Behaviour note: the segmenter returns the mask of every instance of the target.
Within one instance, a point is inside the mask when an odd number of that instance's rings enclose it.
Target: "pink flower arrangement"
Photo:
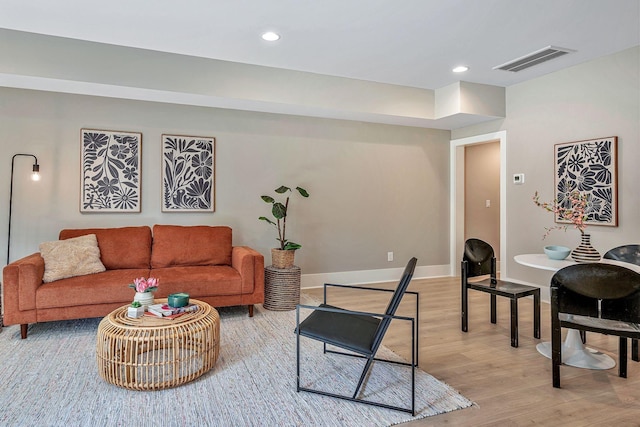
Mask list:
[[[586,222],[587,218],[586,210],[587,206],[587,195],[583,194],[576,190],[571,192],[568,196],[567,200],[569,207],[564,207],[558,203],[558,199],[554,199],[552,203],[540,202],[537,190],[533,197],[533,202],[544,209],[557,215],[561,220],[570,221],[576,229],[577,229],[583,234],[587,226]],[[546,238],[553,229],[567,229],[569,225],[562,226],[558,225],[550,228],[545,228],[546,232],[542,239]]]
[[[159,279],[151,277],[147,279],[141,277],[134,279],[133,284],[129,284],[129,288],[130,287],[136,290],[136,292],[151,292],[156,291],[159,284]]]

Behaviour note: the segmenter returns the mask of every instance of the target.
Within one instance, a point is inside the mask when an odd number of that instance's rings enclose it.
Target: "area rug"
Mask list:
[[[216,364],[212,370],[190,383],[171,389],[145,392],[128,390],[107,383],[98,375],[95,354],[95,340],[99,319],[40,323],[30,326],[28,338],[21,341],[19,326],[5,327],[0,334],[0,426],[11,426],[332,426],[388,426],[468,407],[473,404],[454,389],[419,369],[416,376],[416,417],[400,412],[302,392],[296,393],[295,357],[295,311],[275,312],[256,306],[255,316],[249,319],[244,308],[220,308],[221,326],[221,351]],[[353,390],[363,367],[363,361],[343,356],[326,354],[311,340],[303,339],[301,380],[305,386],[333,387],[342,393]],[[376,362],[360,397],[409,405],[410,368]],[[379,355],[389,358],[398,357],[385,347]]]

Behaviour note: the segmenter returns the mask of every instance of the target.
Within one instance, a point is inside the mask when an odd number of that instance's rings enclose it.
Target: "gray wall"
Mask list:
[[[545,202],[554,198],[554,144],[612,136],[618,136],[618,197],[619,227],[589,226],[586,231],[592,235],[592,244],[602,253],[615,246],[630,243],[640,243],[640,169],[637,164],[640,159],[640,46],[615,54],[507,88],[507,118],[487,124],[452,131],[453,139],[479,135],[504,129],[507,133],[507,174],[509,178],[515,173],[525,173],[525,184],[519,185],[507,184],[507,259],[509,276],[547,287],[552,274],[519,265],[512,260],[515,255],[525,253],[540,253],[544,244],[561,244],[572,248],[578,245],[580,239],[578,230],[555,231],[543,242],[544,227],[554,226],[553,215],[535,206],[530,199],[537,189]]]
[[[448,151],[449,131],[197,107],[4,88],[0,91],[0,147],[3,167],[0,176],[0,263],[4,265],[6,258],[10,157],[17,152],[37,154],[41,165],[42,179],[39,183],[30,182],[31,159],[17,158],[14,192],[11,260],[36,252],[39,242],[57,239],[60,228],[104,227],[162,223],[228,225],[234,228],[234,244],[253,246],[269,259],[269,248],[275,246],[275,231],[256,218],[269,212],[269,207],[259,197],[281,185],[302,186],[311,193],[310,199],[292,198],[288,227],[290,239],[303,244],[295,259],[306,274],[397,268],[403,267],[409,257],[416,256],[421,266],[448,264]],[[142,212],[138,214],[79,214],[80,174],[80,128],[142,132]],[[216,212],[212,214],[160,212],[161,133],[216,137]],[[395,251],[395,261],[387,262],[387,251]]]

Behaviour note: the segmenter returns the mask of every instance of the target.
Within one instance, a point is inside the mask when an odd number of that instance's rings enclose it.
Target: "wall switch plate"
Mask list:
[[[389,262],[393,261],[394,255],[394,253],[392,252],[388,252],[387,255],[387,259]]]
[[[491,206],[491,202],[488,198],[485,202],[485,206],[486,208],[490,208]]]
[[[524,173],[513,174],[513,183],[517,185],[519,185],[523,184],[525,180],[525,176]]]

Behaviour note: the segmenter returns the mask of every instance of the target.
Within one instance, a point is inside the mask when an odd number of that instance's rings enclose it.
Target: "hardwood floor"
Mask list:
[[[554,426],[640,426],[640,363],[632,361],[629,354],[628,379],[618,377],[617,367],[602,371],[582,369],[563,365],[561,369],[561,389],[552,388],[551,361],[538,353],[535,347],[540,341],[550,341],[550,312],[548,303],[541,303],[541,340],[533,339],[532,298],[519,299],[519,348],[510,347],[508,299],[498,297],[498,323],[494,325],[489,322],[489,295],[469,290],[469,333],[460,331],[460,294],[459,277],[413,280],[409,289],[420,293],[420,367],[441,381],[446,382],[475,403],[473,407],[412,422],[405,426],[527,426],[531,425]],[[363,299],[361,292],[354,296],[354,291],[343,290],[330,295],[329,303],[347,308],[381,312],[385,307],[388,300],[382,300],[374,293]],[[393,325],[383,344],[406,358],[410,353],[410,332],[397,325]],[[608,354],[617,361],[618,338],[591,333],[586,344]],[[408,295],[401,306],[398,314],[413,315]],[[322,289],[304,289],[303,294],[322,300]],[[373,286],[394,288],[396,283]]]

